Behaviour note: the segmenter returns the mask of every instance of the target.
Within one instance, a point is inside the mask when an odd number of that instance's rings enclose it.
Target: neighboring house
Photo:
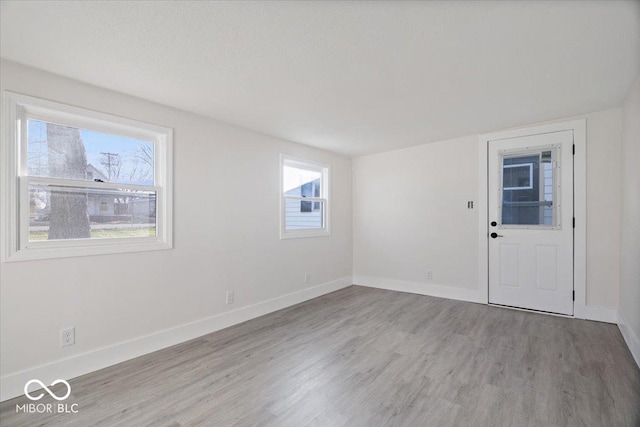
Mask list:
[[[155,219],[156,204],[155,195],[138,195],[134,193],[125,193],[116,190],[106,189],[98,192],[88,192],[87,196],[88,208],[88,214],[91,222],[135,222],[149,222]],[[48,191],[32,190],[31,195],[31,222],[47,221],[50,211],[50,197]],[[92,181],[97,179],[105,182],[109,181],[108,177],[102,172],[91,164],[87,164],[87,179]]]
[[[322,228],[322,210],[320,202],[303,201],[286,199],[285,202],[286,216],[286,229]],[[307,197],[320,197],[320,179],[318,179],[294,188],[286,192],[285,195]]]
[[[89,163],[87,166],[87,172],[86,170],[88,180],[93,181],[96,179],[101,180],[105,182],[109,181],[108,177],[102,172],[91,164]]]
[[[112,221],[132,220],[136,218],[141,219],[155,218],[155,212],[156,206],[155,199],[155,195],[147,196],[138,196],[134,194],[124,194],[119,191],[112,191],[106,190],[99,193],[88,193],[89,216],[91,221],[99,222]],[[98,179],[109,183],[108,177],[102,172],[91,164],[87,164],[87,180],[94,180]]]
[[[113,196],[106,194],[102,194],[88,193],[88,207],[90,219],[93,221],[97,217],[103,217],[117,215]],[[108,182],[109,180],[106,175],[91,164],[87,164],[87,179],[91,181],[98,180]],[[120,211],[120,207],[116,210]]]

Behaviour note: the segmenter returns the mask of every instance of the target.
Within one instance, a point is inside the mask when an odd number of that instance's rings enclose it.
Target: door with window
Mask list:
[[[568,315],[573,315],[573,131],[557,132],[491,141],[488,149],[489,187],[489,303]]]

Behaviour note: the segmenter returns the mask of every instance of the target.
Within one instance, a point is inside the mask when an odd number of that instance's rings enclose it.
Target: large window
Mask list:
[[[2,167],[4,171],[2,190],[2,258],[9,261],[171,248],[171,143],[172,133],[170,129],[94,112],[12,93],[6,93],[5,132],[2,141]]]
[[[281,207],[282,211],[281,226],[281,238],[322,236],[329,234],[328,219],[328,211],[329,207],[328,194],[329,166],[294,158],[283,155],[281,161]]]

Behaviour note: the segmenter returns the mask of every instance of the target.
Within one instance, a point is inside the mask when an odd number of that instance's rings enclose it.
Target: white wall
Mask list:
[[[431,293],[452,298],[468,296],[470,292],[433,288],[434,284],[452,288],[477,289],[478,241],[478,221],[476,211],[467,209],[467,201],[477,200],[478,149],[477,137],[471,136],[448,141],[423,145],[418,147],[382,153],[354,159],[353,164],[354,262],[354,281],[359,284],[375,285],[378,279],[390,279],[407,283],[397,283],[399,287],[424,283]],[[433,280],[427,280],[427,270],[433,270]]]
[[[353,159],[354,270],[354,283],[402,289],[441,296],[486,302],[486,295],[477,294],[478,250],[478,224],[477,209],[467,210],[467,201],[478,199],[478,136],[466,137]],[[557,121],[587,118],[587,305],[603,308],[613,320],[618,303],[620,225],[617,219],[620,214],[619,175],[621,110],[617,108]],[[426,280],[426,270],[433,270],[433,280]]]
[[[174,250],[0,264],[0,319],[2,340],[0,352],[3,399],[24,385],[25,375],[37,374],[53,379],[83,373],[79,366],[86,370],[100,368],[128,355],[134,356],[282,306],[349,284],[352,266],[351,165],[350,159],[88,85],[4,61],[0,71],[2,89],[174,128]],[[280,152],[331,165],[331,237],[279,240],[279,178]],[[76,326],[76,346],[59,347],[59,329]],[[232,313],[221,322],[215,316],[251,305],[245,314]],[[235,305],[224,305],[226,289],[235,290]],[[311,274],[311,285],[303,285],[306,272]],[[128,341],[121,347],[101,349]],[[60,360],[81,355],[78,359]],[[329,286],[312,288],[330,282]],[[308,290],[293,296],[287,294]],[[152,335],[171,328],[179,328]]]
[[[622,155],[621,159],[622,193],[621,226],[623,230],[620,247],[621,255],[620,306],[619,310],[621,330],[635,357],[636,361],[640,366],[640,75],[631,90],[622,109]]]
[[[620,191],[621,110],[617,108],[585,116],[587,120],[587,276],[587,305],[613,308],[617,309],[619,300],[620,224],[618,220],[620,213]]]

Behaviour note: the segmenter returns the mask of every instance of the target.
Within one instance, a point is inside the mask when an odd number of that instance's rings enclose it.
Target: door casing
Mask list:
[[[535,126],[479,135],[478,164],[479,177],[478,192],[478,223],[479,227],[478,238],[479,245],[478,270],[478,280],[481,293],[486,296],[486,303],[489,303],[489,258],[488,177],[488,147],[489,141],[501,139],[515,138],[524,136],[569,130],[573,131],[575,148],[574,163],[574,215],[576,224],[574,231],[574,288],[575,292],[574,311],[574,318],[587,318],[586,313],[586,119]]]

